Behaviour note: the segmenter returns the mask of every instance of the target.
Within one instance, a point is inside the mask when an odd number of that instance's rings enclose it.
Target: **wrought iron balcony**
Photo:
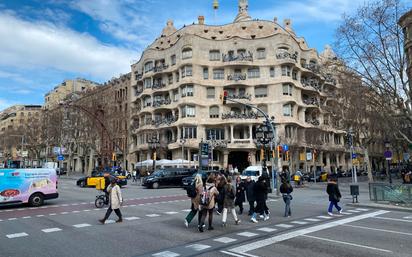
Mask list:
[[[247,79],[247,74],[245,73],[234,73],[236,74],[231,74],[227,75],[227,80],[232,80],[236,81],[245,80]]]
[[[163,105],[167,105],[171,104],[171,100],[169,99],[160,99],[162,100],[157,100],[153,101],[153,107],[159,107]]]
[[[169,65],[162,63],[164,64],[161,64],[155,67],[154,70],[155,74],[157,72],[162,72],[162,71],[167,69],[169,66]]]
[[[306,119],[305,122],[308,123],[309,123],[315,126],[319,126],[320,125],[320,121],[317,119]]]
[[[281,51],[283,52],[279,52],[276,54],[276,58],[279,59],[290,59],[294,61],[296,64],[297,62],[298,54],[297,52],[293,53],[292,53],[285,51]]]
[[[152,86],[152,89],[160,89],[166,87],[166,84],[163,82],[155,81]]]
[[[325,78],[325,82],[331,84],[336,85],[337,83],[335,78],[333,78],[331,74],[327,74]]]
[[[301,79],[301,84],[305,87],[312,87],[316,90],[320,92],[321,90],[322,92],[322,89],[318,79],[312,78],[308,79]]]
[[[221,118],[224,119],[258,119],[258,114],[256,112],[242,113],[229,112],[227,113],[222,113]]]
[[[229,99],[245,99],[250,101],[251,99],[251,95],[249,94],[243,94],[235,95],[232,94],[227,96],[228,98]]]
[[[306,64],[307,63],[303,64],[303,68],[309,69],[310,70],[315,73],[319,73],[320,71],[320,66],[317,64],[312,63]]]
[[[135,92],[135,96],[139,96],[143,91],[142,89],[140,90],[136,90]]]
[[[223,62],[241,61],[253,61],[253,55],[250,51],[247,53],[241,53],[237,55],[231,54],[222,54],[222,58]]]
[[[170,125],[176,122],[179,119],[175,116],[171,116],[173,117],[168,117],[154,120],[153,122],[152,120],[152,125],[156,127],[158,127],[162,125]]]
[[[315,98],[304,98],[303,101],[306,105],[314,105],[319,106],[319,103],[317,99]]]

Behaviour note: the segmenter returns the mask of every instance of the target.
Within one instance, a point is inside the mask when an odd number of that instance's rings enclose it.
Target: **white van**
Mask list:
[[[262,175],[262,166],[260,165],[258,166],[249,166],[242,172],[241,176],[240,176],[242,180],[244,180],[249,176],[252,178],[250,179],[256,182],[261,175]]]

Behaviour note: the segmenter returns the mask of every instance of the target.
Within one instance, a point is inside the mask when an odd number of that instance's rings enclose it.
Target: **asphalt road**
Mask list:
[[[270,219],[256,224],[250,222],[246,214],[240,215],[241,225],[236,225],[229,214],[227,227],[221,227],[221,216],[214,215],[215,230],[198,233],[195,219],[187,229],[182,222],[190,207],[190,201],[185,195],[185,191],[177,188],[152,190],[135,185],[130,185],[122,189],[125,202],[122,208],[124,223],[112,223],[117,218],[113,212],[109,224],[101,225],[97,221],[104,216],[105,209],[95,209],[94,200],[98,193],[94,188],[76,188],[74,180],[62,179],[59,183],[60,199],[48,201],[46,205],[40,208],[33,208],[22,206],[0,208],[0,257],[97,256],[165,256],[306,256],[412,256],[412,213],[350,207],[344,205],[352,200],[346,193],[343,198],[344,214],[331,217],[326,214],[327,199],[322,186],[295,189],[292,204],[292,218],[282,218],[284,205],[282,200],[272,196],[268,203],[271,212]]]

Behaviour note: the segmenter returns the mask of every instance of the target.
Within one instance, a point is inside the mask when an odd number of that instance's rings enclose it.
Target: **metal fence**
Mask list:
[[[391,185],[387,183],[369,183],[369,190],[370,200],[375,202],[382,201],[388,201],[390,202],[410,205],[412,204],[412,184],[393,184]]]

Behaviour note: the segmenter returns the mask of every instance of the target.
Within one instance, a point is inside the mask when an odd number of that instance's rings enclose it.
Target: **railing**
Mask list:
[[[222,54],[222,60],[223,62],[240,61],[253,61],[253,55],[250,51],[246,54],[247,53],[241,53],[237,55],[231,54]]]
[[[279,59],[290,59],[297,63],[298,54],[297,52],[293,53],[290,53],[286,51],[281,51],[283,52],[279,52],[276,54],[276,58]]]
[[[303,102],[307,105],[314,105],[319,106],[319,103],[317,99],[315,98],[305,98],[307,99],[303,99]]]
[[[312,78],[310,79],[301,79],[301,84],[305,87],[312,87],[316,90],[320,92],[322,90],[321,87],[321,86],[318,79]]]
[[[141,80],[143,76],[143,74],[136,74],[136,78],[135,76],[136,80]]]
[[[387,183],[369,183],[369,192],[370,200],[378,202],[379,201],[387,201],[395,203],[399,203],[411,205],[412,203],[412,184],[393,184],[391,185]]]
[[[336,79],[335,79],[331,76],[333,75],[327,74],[325,78],[325,82],[335,85],[337,84]]]
[[[167,69],[169,66],[170,65],[162,64],[158,66],[157,65],[154,69],[154,72],[160,72]]]
[[[135,96],[139,96],[143,91],[144,90],[136,90],[135,92]]]
[[[320,71],[320,66],[318,64],[310,63],[308,64],[303,64],[303,68],[309,69],[310,70],[315,73],[319,73]]]
[[[167,105],[171,104],[171,100],[169,99],[161,99],[163,100],[159,100],[153,101],[153,107],[159,107],[163,105]]]
[[[250,139],[234,139],[233,142],[230,143],[237,144],[249,144],[251,142]]]
[[[163,82],[159,82],[155,81],[152,86],[152,89],[160,89],[166,87],[166,84]]]
[[[249,94],[242,94],[238,95],[228,95],[227,98],[230,99],[245,99],[250,101],[252,96]]]
[[[175,116],[171,117],[170,117],[159,119],[155,119],[157,120],[152,121],[152,125],[157,126],[155,127],[159,127],[161,125],[170,125],[178,120],[179,119]]]
[[[247,74],[246,73],[240,74],[234,73],[236,74],[230,74],[227,76],[227,80],[233,80],[235,81],[246,80],[247,76]]]
[[[244,113],[240,113],[230,112],[228,113],[222,113],[221,118],[224,119],[258,119],[258,113],[254,112]]]
[[[309,123],[315,126],[319,126],[320,125],[320,121],[316,119],[314,119],[308,120],[310,119],[304,121],[307,123]]]

